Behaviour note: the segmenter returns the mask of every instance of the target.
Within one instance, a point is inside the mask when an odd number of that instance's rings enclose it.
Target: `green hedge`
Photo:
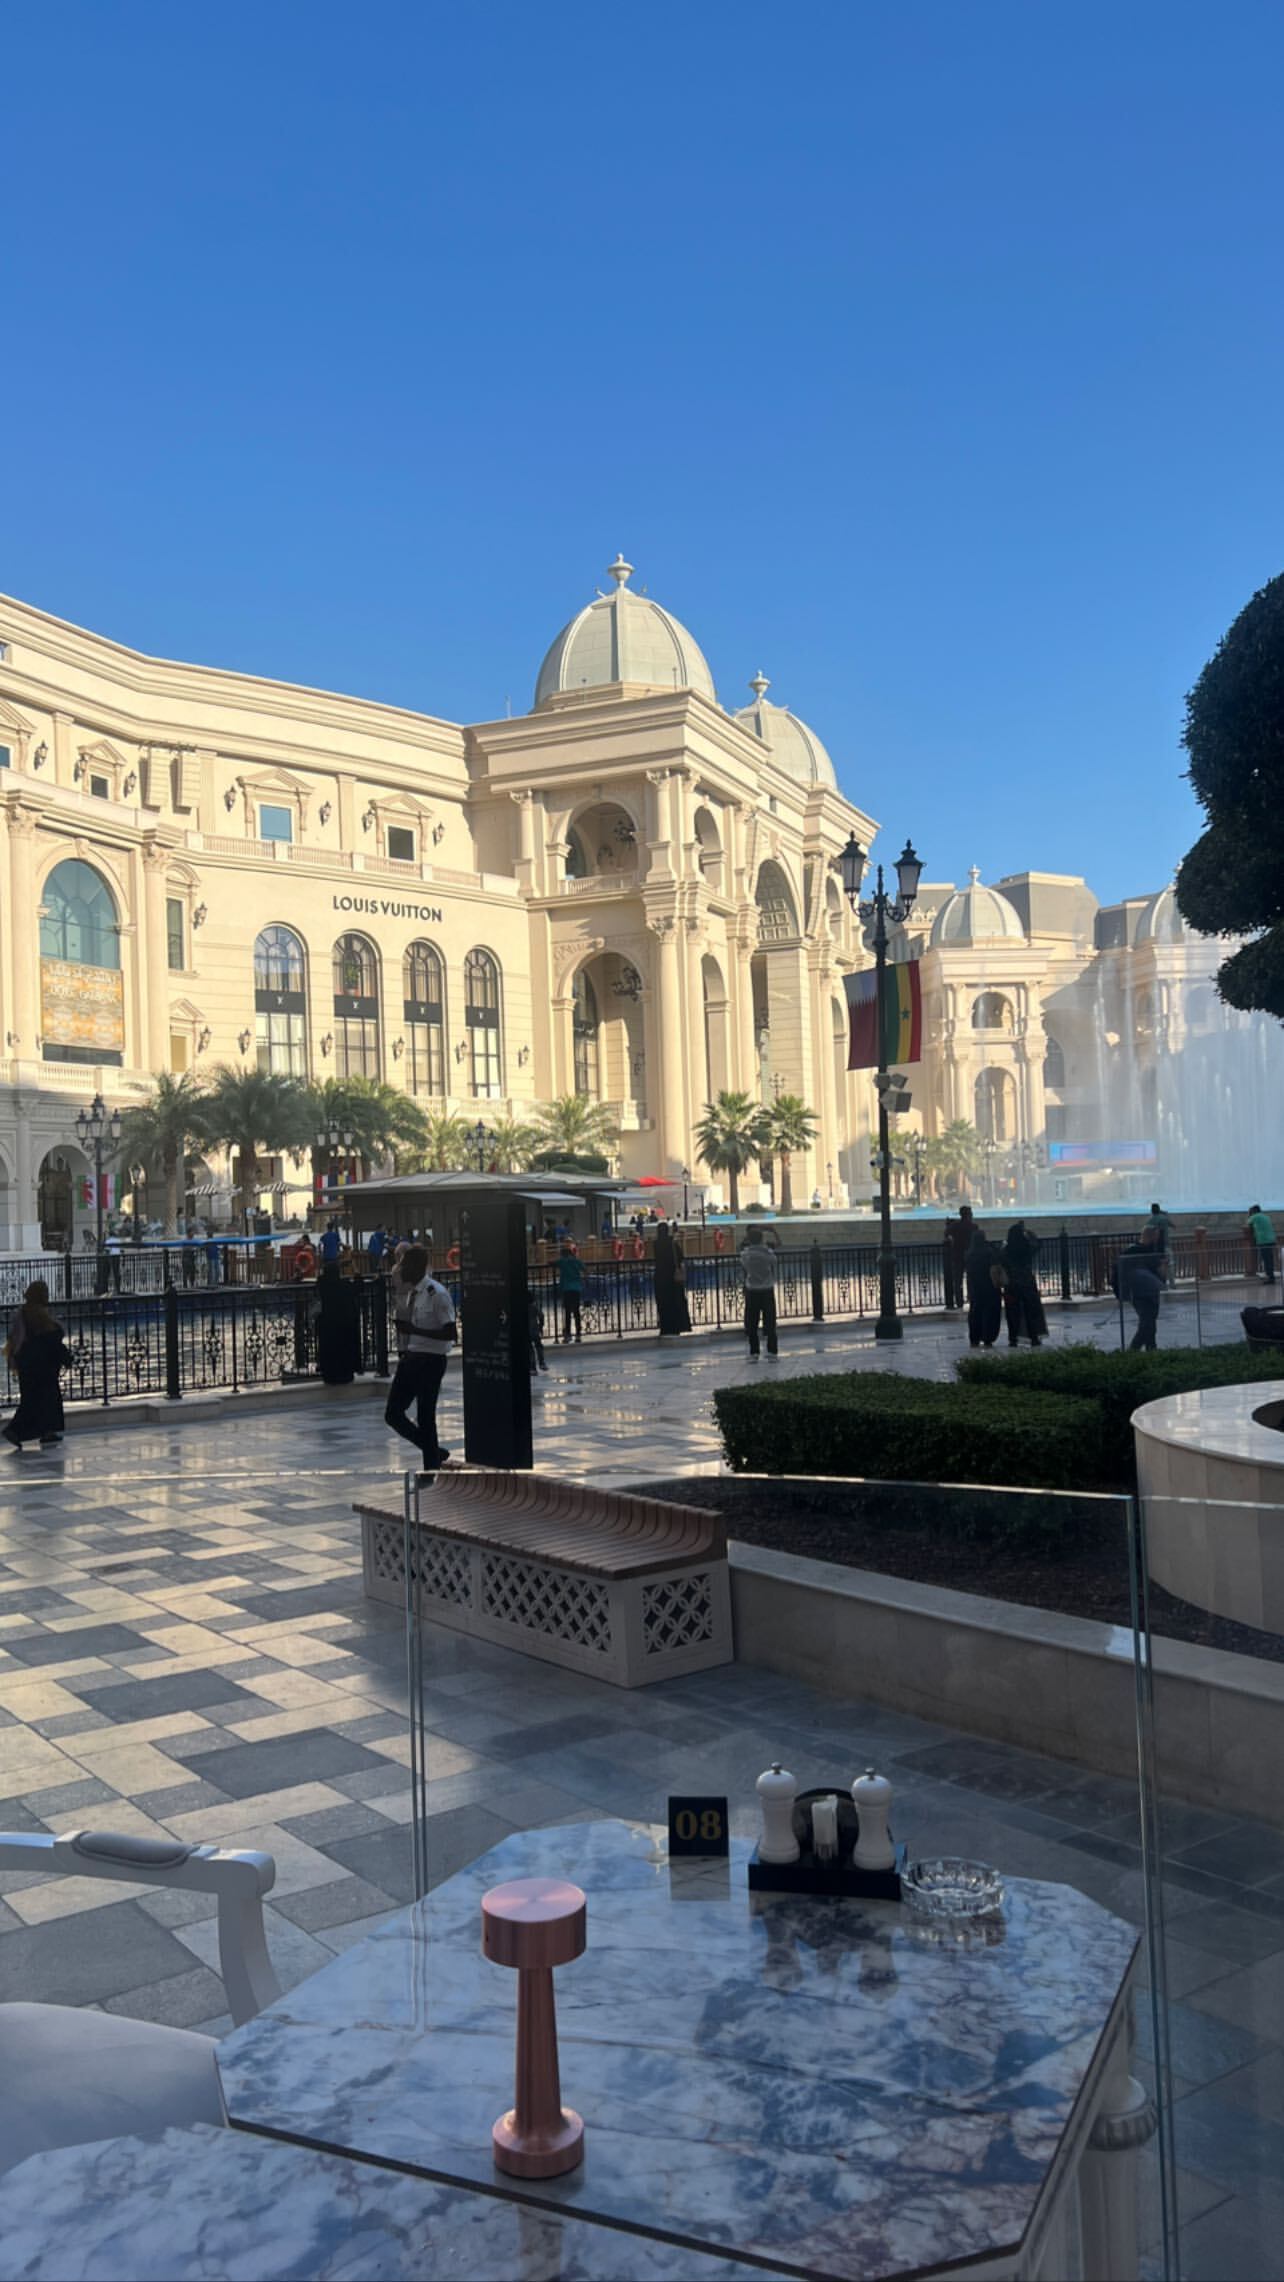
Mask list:
[[[1168,1349],[1152,1352],[1111,1352],[1080,1344],[1057,1349],[1020,1350],[1004,1356],[968,1355],[955,1363],[959,1380],[972,1393],[1005,1389],[1095,1403],[1098,1414],[1095,1427],[1101,1446],[1101,1478],[1120,1489],[1131,1489],[1136,1484],[1131,1414],[1142,1404],[1168,1395],[1225,1385],[1284,1379],[1284,1352],[1268,1353],[1241,1345],[1195,1349]]]
[[[887,1373],[841,1373],[715,1391],[713,1404],[729,1462],[735,1471],[1080,1489],[1103,1487],[1097,1404],[1017,1387],[948,1385]]]

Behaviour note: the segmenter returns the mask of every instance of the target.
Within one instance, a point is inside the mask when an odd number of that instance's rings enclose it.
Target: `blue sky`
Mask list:
[[[0,588],[145,650],[359,692],[466,721],[525,707],[543,649],[620,550],[699,638],[729,707],[758,667],[830,745],[843,786],[899,841],[910,830],[933,878],[1031,868],[1085,872],[1103,898],[1163,882],[1198,827],[1178,748],[1183,695],[1237,609],[1284,561],[1283,8],[1267,4],[905,6],[723,4],[408,5],[50,5],[9,15],[3,44],[10,113],[0,279]]]

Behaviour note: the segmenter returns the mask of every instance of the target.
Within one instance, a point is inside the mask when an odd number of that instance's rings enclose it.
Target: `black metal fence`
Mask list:
[[[35,1274],[45,1276],[74,1360],[62,1383],[67,1401],[104,1404],[145,1395],[174,1399],[188,1393],[277,1385],[316,1376],[316,1285],[252,1281],[256,1255],[228,1246],[217,1268],[201,1254],[197,1270],[220,1280],[189,1286],[183,1279],[187,1250],[174,1246],[166,1252],[122,1252],[120,1290],[109,1267],[107,1292],[97,1293],[101,1262],[93,1255],[69,1255],[68,1292],[60,1292],[47,1260],[0,1261],[0,1307],[10,1313]],[[818,1241],[777,1253],[777,1309],[782,1322],[873,1319],[880,1303],[877,1244],[821,1245]],[[653,1261],[628,1256],[584,1261],[579,1330],[590,1341],[658,1331]],[[1212,1298],[1206,1287],[1214,1279],[1243,1279],[1251,1265],[1239,1237],[1178,1239],[1169,1256],[1175,1286],[1193,1283],[1197,1343],[1241,1337],[1240,1295]],[[1045,1300],[1103,1298],[1111,1308],[1110,1266],[1130,1236],[1124,1232],[1062,1232],[1040,1246],[1035,1274]],[[688,1259],[686,1291],[693,1328],[735,1328],[743,1317],[743,1285],[738,1253],[729,1248]],[[896,1245],[896,1306],[907,1319],[941,1310],[947,1302],[947,1262],[940,1241]],[[391,1304],[386,1278],[356,1278],[362,1371],[388,1370]],[[531,1266],[531,1289],[550,1341],[564,1329],[557,1260]],[[18,1399],[14,1374],[0,1365],[0,1401]],[[459,1306],[459,1274],[444,1272]]]
[[[65,1401],[106,1405],[139,1395],[176,1399],[193,1392],[234,1391],[307,1379],[316,1376],[316,1288],[310,1285],[278,1286],[114,1293],[52,1302],[73,1360],[62,1381]],[[384,1372],[388,1369],[388,1291],[382,1279],[355,1279],[361,1371]],[[6,1362],[0,1382],[0,1400],[17,1401],[16,1375]]]
[[[270,1285],[284,1280],[280,1255],[269,1243],[213,1240],[135,1247],[124,1243],[115,1249],[67,1251],[52,1257],[5,1257],[0,1260],[0,1306],[14,1307],[20,1303],[27,1285],[34,1280],[44,1280],[58,1305],[102,1295],[160,1295],[172,1283],[180,1289],[204,1291]]]

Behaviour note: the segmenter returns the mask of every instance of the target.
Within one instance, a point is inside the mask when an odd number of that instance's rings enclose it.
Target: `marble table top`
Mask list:
[[[733,1840],[732,1861],[669,1864],[660,1829],[602,1821],[516,1834],[289,1993],[219,2048],[226,2100],[236,2123],[380,2160],[802,2275],[854,2282],[1015,2255],[1038,2209],[1109,2027],[1117,2027],[1137,1942],[1135,1932],[1068,1887],[1011,1880],[1002,1921],[963,1940],[943,1938],[896,1903],[751,1896],[745,1882],[746,1843]],[[480,1955],[480,1897],[493,1883],[543,1872],[572,1877],[588,1894],[588,1952],[556,1974],[563,2098],[585,2117],[586,2155],[580,2170],[553,2181],[507,2181],[491,2163],[490,2124],[512,2103],[516,1977]]]
[[[122,2138],[33,2156],[0,2179],[0,2282],[233,2282],[477,2282],[496,2276],[507,2282],[763,2282],[763,2269],[592,2224],[580,2219],[232,2130],[203,2126],[150,2139]]]

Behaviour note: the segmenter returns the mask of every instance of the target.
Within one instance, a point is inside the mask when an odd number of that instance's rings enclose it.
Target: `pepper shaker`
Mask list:
[[[800,1849],[793,1825],[793,1810],[798,1788],[796,1779],[776,1762],[758,1778],[756,1787],[760,1802],[762,1825],[758,1848],[758,1859],[764,1863],[791,1864],[799,1860]]]
[[[893,1794],[891,1783],[870,1767],[851,1784],[851,1794],[859,1820],[858,1838],[853,1855],[853,1865],[860,1870],[879,1871],[894,1868],[896,1856],[888,1825],[888,1821]]]

